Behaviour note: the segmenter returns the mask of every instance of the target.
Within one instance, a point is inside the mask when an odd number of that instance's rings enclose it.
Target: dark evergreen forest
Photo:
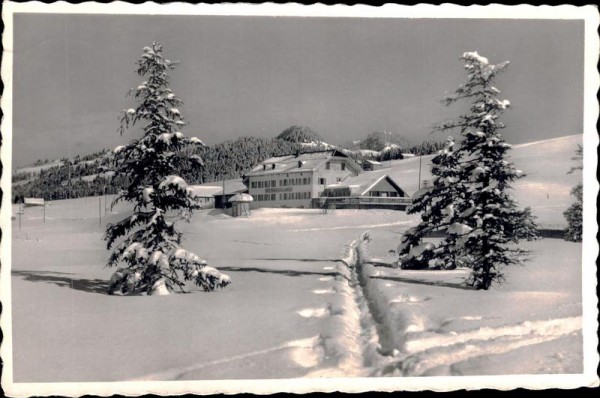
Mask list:
[[[180,175],[190,184],[198,184],[241,177],[259,163],[271,157],[297,153],[324,150],[332,147],[323,143],[321,137],[309,128],[300,126],[292,126],[274,138],[242,137],[203,148],[190,149],[183,161]],[[71,159],[62,159],[59,165],[43,168],[37,173],[29,171],[13,174],[13,201],[19,202],[25,197],[35,197],[53,200],[112,194],[116,193],[127,184],[125,180],[112,178],[110,172],[114,156],[108,149],[91,154],[75,156]],[[405,141],[402,145],[368,158],[375,160],[401,159],[404,153],[423,155],[434,153],[443,147],[443,143],[426,141],[418,145],[412,145]],[[382,142],[370,139],[360,149],[380,150]],[[192,166],[187,160],[190,155],[199,155],[203,161],[204,167]],[[343,150],[347,149],[350,156],[360,163],[366,157],[352,148],[339,148]],[[50,162],[46,160],[34,162],[36,167]],[[308,147],[302,143],[318,143]],[[373,149],[368,146],[369,141],[373,141]]]

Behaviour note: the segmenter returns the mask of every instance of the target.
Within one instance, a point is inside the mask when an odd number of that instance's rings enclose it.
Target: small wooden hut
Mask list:
[[[250,216],[250,203],[254,200],[252,196],[248,194],[244,193],[238,193],[230,198],[228,202],[231,204],[232,210],[232,217],[246,216],[246,217]]]

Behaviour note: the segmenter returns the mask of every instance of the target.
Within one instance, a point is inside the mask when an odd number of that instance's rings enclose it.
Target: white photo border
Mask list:
[[[340,5],[330,6],[319,4],[308,6],[295,3],[285,4],[191,4],[177,3],[165,4],[147,3],[139,5],[121,2],[72,4],[64,2],[46,4],[38,2],[18,3],[4,2],[2,11],[5,30],[2,38],[4,47],[1,74],[5,86],[1,104],[4,115],[2,122],[3,144],[0,151],[3,167],[1,186],[4,193],[0,210],[0,221],[4,233],[0,246],[2,265],[0,269],[0,299],[3,305],[0,323],[4,337],[0,351],[4,363],[2,386],[7,395],[16,397],[36,395],[43,396],[53,395],[74,396],[89,394],[104,396],[116,394],[137,395],[151,393],[160,395],[232,393],[266,394],[280,392],[304,393],[315,392],[417,391],[422,390],[445,391],[488,388],[507,390],[521,387],[531,389],[593,387],[598,386],[598,310],[596,260],[598,256],[596,199],[599,185],[596,178],[598,137],[596,128],[599,106],[596,96],[600,83],[597,69],[599,42],[597,31],[599,24],[598,8],[590,5],[580,7],[568,5],[554,6],[517,5],[460,6],[451,4],[406,6],[389,4],[378,7],[360,5],[352,6]],[[271,379],[265,380],[187,381],[159,381],[66,383],[13,383],[12,319],[11,308],[11,233],[12,115],[13,15],[21,13],[75,14],[184,15],[215,15],[390,18],[556,19],[581,20],[585,23],[584,90],[584,162],[583,241],[582,274],[584,363],[582,374],[566,375],[455,376],[447,377]]]

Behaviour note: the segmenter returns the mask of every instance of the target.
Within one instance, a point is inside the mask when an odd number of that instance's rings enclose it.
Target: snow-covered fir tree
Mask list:
[[[456,233],[448,233],[445,238],[437,247],[429,242],[423,242],[423,238],[437,231],[445,230],[453,224],[456,218],[455,203],[456,199],[464,196],[465,187],[460,178],[460,153],[454,150],[455,143],[453,137],[448,137],[446,147],[438,152],[432,159],[432,168],[433,182],[431,187],[423,188],[413,196],[412,204],[406,209],[409,214],[420,213],[422,221],[418,226],[411,228],[404,233],[397,250],[400,257],[400,267],[413,269],[431,267],[449,269],[456,267],[458,258],[454,250],[454,246],[457,238]]]
[[[505,126],[498,118],[511,105],[508,100],[499,98],[500,92],[493,84],[494,78],[507,67],[508,63],[490,64],[487,58],[481,56],[475,52],[468,52],[463,54],[467,76],[467,81],[445,100],[448,105],[460,100],[467,100],[471,102],[470,112],[440,126],[443,131],[459,129],[464,138],[459,149],[463,154],[464,160],[461,165],[462,180],[469,181],[465,199],[459,199],[460,219],[452,226],[461,236],[457,239],[455,249],[471,258],[473,271],[468,284],[480,289],[488,289],[492,284],[503,280],[502,267],[521,262],[526,252],[511,245],[519,242],[521,238],[535,238],[537,228],[529,209],[520,209],[509,191],[512,182],[524,176],[507,158],[511,145],[505,142],[500,132]]]
[[[432,248],[430,257],[440,266],[437,261],[444,262],[450,257],[469,265],[473,269],[468,284],[479,289],[488,289],[492,284],[503,280],[502,266],[519,263],[527,252],[514,246],[521,239],[534,239],[537,235],[537,227],[529,209],[520,209],[509,191],[512,182],[524,175],[506,159],[511,146],[501,137],[500,130],[505,127],[498,117],[511,105],[508,100],[499,98],[500,91],[492,85],[496,75],[507,67],[508,62],[494,65],[476,52],[467,52],[462,55],[468,80],[444,101],[448,105],[464,100],[471,103],[469,112],[454,120],[441,123],[437,129],[444,132],[459,130],[463,138],[455,156],[460,160],[454,171],[462,187],[443,206],[445,219],[434,219],[437,223],[432,227],[447,226],[448,237],[438,248]],[[431,223],[425,217],[421,223]]]
[[[575,197],[575,201],[563,214],[568,224],[567,228],[565,229],[564,240],[578,242],[582,241],[583,229],[583,220],[582,216],[583,202],[583,184],[579,182],[571,191],[571,195]],[[581,161],[583,158],[583,147],[579,145],[573,158],[573,160]],[[571,174],[584,168],[580,165],[572,167],[568,174]]]
[[[190,187],[178,174],[179,167],[186,154],[186,148],[204,145],[200,139],[186,137],[180,131],[186,124],[178,108],[183,102],[169,87],[169,73],[177,64],[163,57],[161,44],[154,42],[151,47],[144,47],[142,56],[137,62],[137,72],[144,80],[137,88],[130,90],[137,106],[124,111],[121,121],[120,132],[133,125],[140,125],[144,135],[127,145],[114,148],[116,176],[125,176],[128,182],[127,188],[120,192],[112,205],[120,201],[133,203],[133,214],[116,223],[107,225],[105,237],[109,249],[115,247],[108,261],[108,266],[126,265],[115,272],[110,281],[109,292],[160,294],[168,294],[176,290],[184,291],[185,281],[192,281],[207,292],[227,285],[231,282],[228,276],[207,265],[206,261],[181,247],[182,235],[175,227],[175,221],[179,219],[188,221],[193,211],[200,207]],[[199,167],[202,162],[199,157],[192,159]]]

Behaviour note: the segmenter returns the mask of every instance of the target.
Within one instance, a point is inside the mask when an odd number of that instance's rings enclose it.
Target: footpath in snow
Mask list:
[[[582,368],[581,248],[580,244],[551,239],[524,243],[523,247],[532,251],[532,260],[523,267],[508,269],[506,284],[486,291],[468,289],[463,283],[470,271],[466,269],[443,271],[414,271],[391,268],[381,265],[390,265],[392,258],[375,258],[371,253],[374,249],[368,241],[361,240],[356,244],[357,272],[362,282],[364,295],[377,325],[379,348],[384,357],[372,370],[372,375],[406,376],[562,373],[580,373]],[[372,245],[383,249],[388,242],[381,233],[375,231]]]

